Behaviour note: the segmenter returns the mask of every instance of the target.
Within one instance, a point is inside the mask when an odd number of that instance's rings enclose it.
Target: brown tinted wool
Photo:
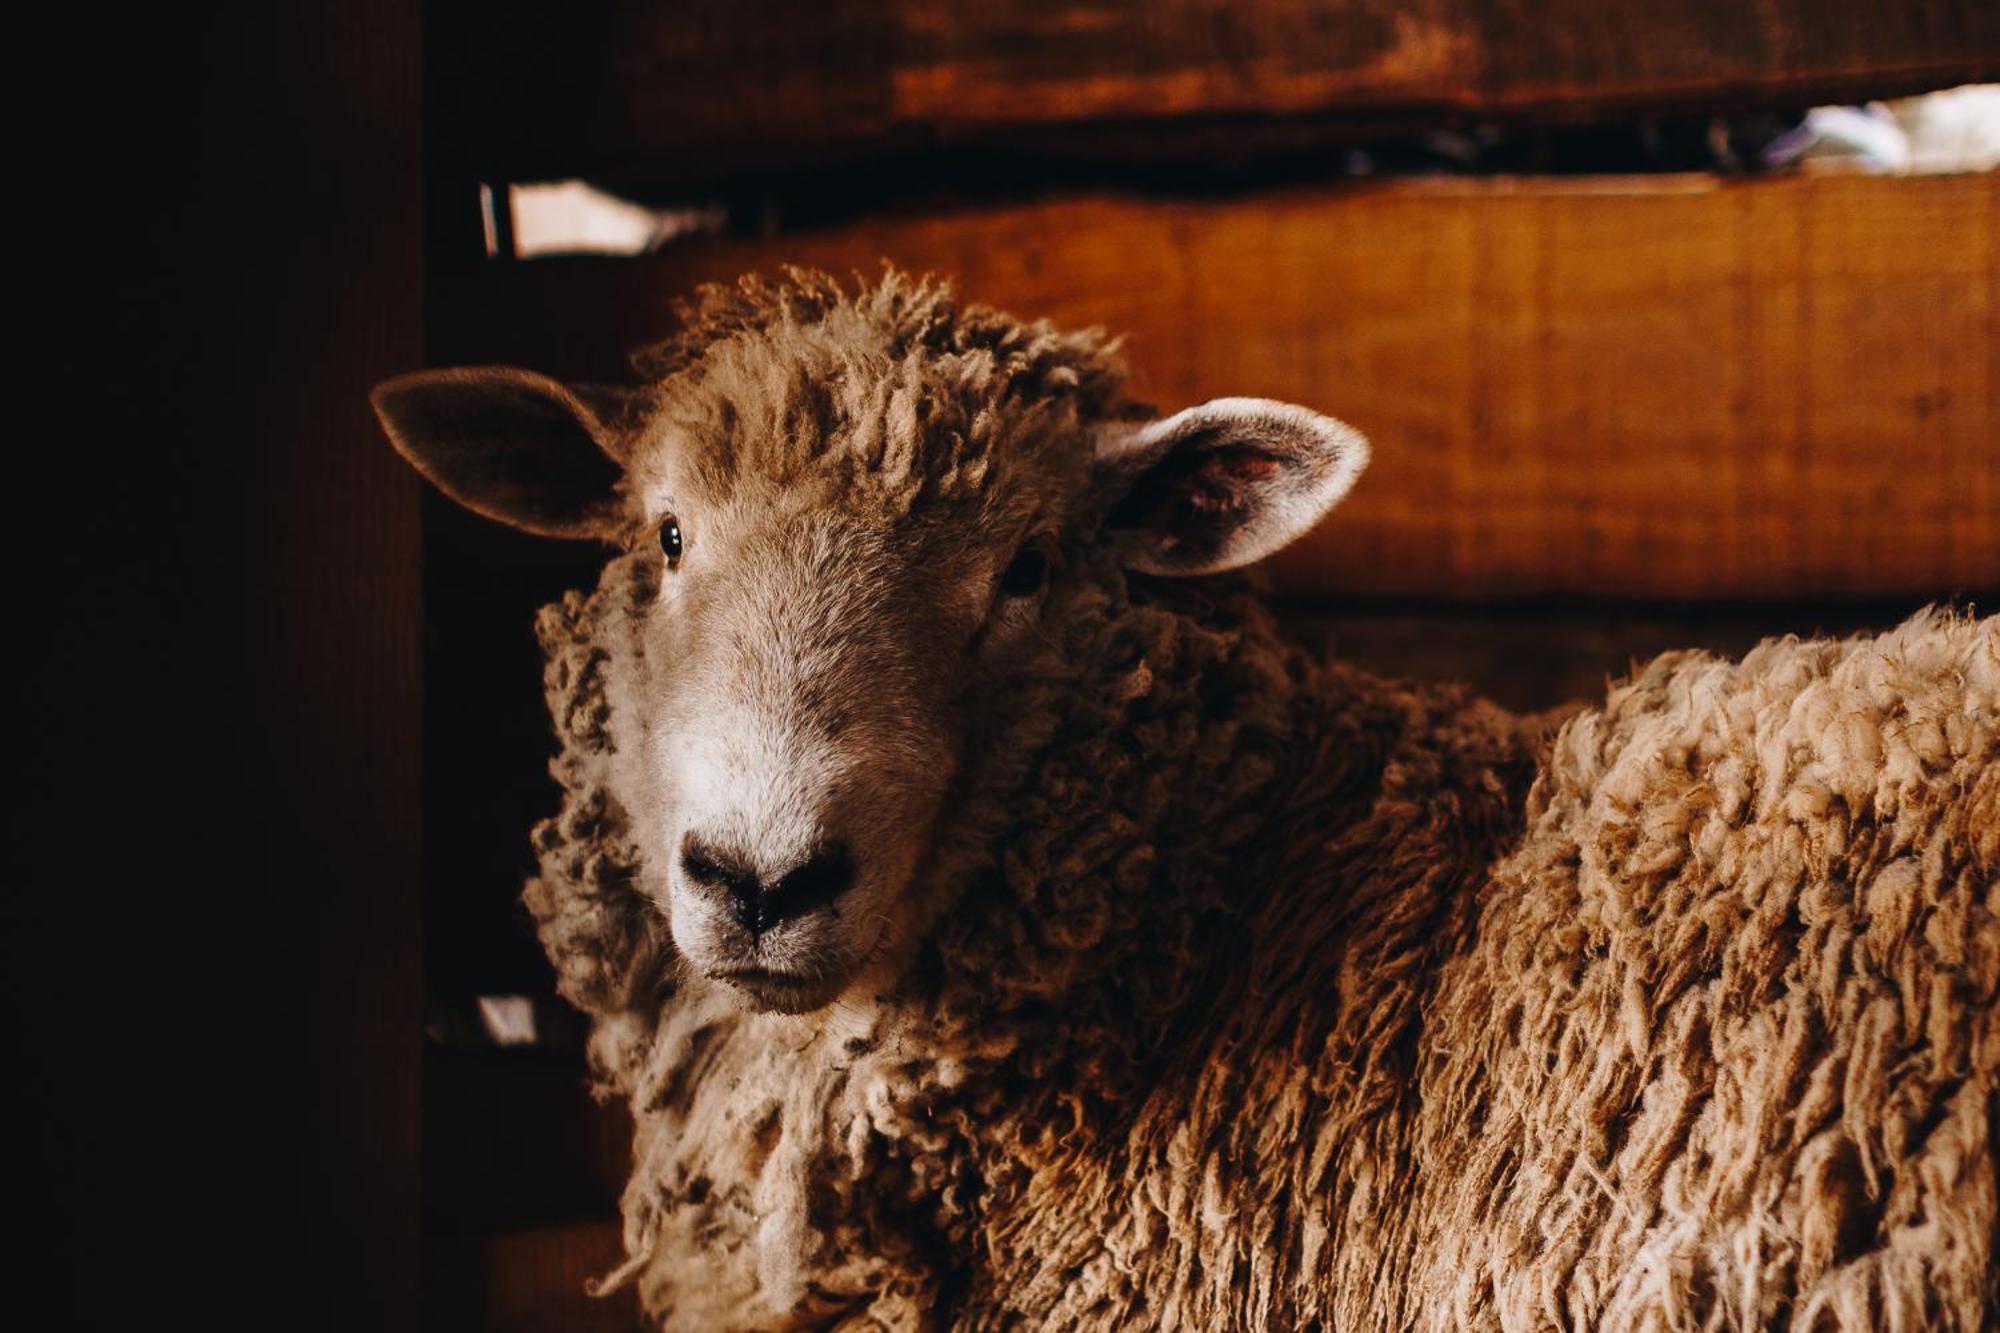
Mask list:
[[[740,473],[753,473],[759,485],[828,480],[844,512],[888,519],[927,505],[941,521],[1021,502],[1006,492],[1080,480],[1089,454],[1076,448],[1086,425],[1143,412],[1119,399],[1125,374],[1097,332],[1062,333],[1045,322],[1026,323],[981,307],[960,308],[946,287],[896,274],[849,297],[826,275],[795,271],[782,284],[750,278],[733,287],[705,287],[700,301],[680,306],[681,330],[674,339],[636,354],[634,364],[656,387],[630,465],[635,489],[645,488],[668,439],[702,441],[694,470],[709,493],[727,493]]]
[[[1289,642],[1244,579],[1155,580],[1087,542],[1065,551],[1033,655],[981,706],[912,892],[922,940],[894,981],[807,1015],[758,1012],[678,960],[621,793],[639,687],[639,627],[662,578],[658,553],[636,548],[540,619],[563,808],[534,834],[542,868],[525,893],[566,996],[594,1017],[592,1058],[607,1094],[629,1099],[638,1130],[624,1206],[628,1262],[613,1274],[665,1328],[1985,1328],[2000,1311],[1993,1146],[2000,1045],[2000,621],[1928,610],[1876,638],[1767,642],[1738,663],[1682,653],[1659,658],[1555,733],[1457,689],[1376,679]],[[706,467],[779,472],[847,450],[843,503],[990,516],[992,487],[1083,477],[1084,432],[1130,413],[1103,345],[952,304],[939,289],[891,283],[852,299],[807,278],[706,299],[681,340],[650,358],[655,418],[721,441]],[[647,475],[646,436],[628,466]]]

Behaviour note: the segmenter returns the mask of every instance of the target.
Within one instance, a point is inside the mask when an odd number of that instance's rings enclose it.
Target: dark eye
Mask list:
[[[1037,592],[1046,580],[1050,561],[1045,553],[1033,547],[1027,547],[1018,552],[1001,577],[999,586],[1002,594],[1011,597],[1023,597]]]
[[[661,519],[658,529],[658,540],[670,568],[677,563],[682,553],[683,545],[682,531],[676,516],[670,513]]]

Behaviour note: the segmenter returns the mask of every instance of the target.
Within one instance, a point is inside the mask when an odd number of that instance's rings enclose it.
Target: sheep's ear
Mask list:
[[[513,368],[483,367],[421,371],[386,381],[375,389],[370,399],[393,445],[415,468],[457,502],[482,515],[538,535],[565,538],[608,538],[617,527],[622,458],[638,413],[634,391],[594,386],[571,388],[545,376]]]
[[[1105,523],[1113,538],[1130,543],[1129,566],[1147,573],[1174,576],[1198,575],[1236,568],[1275,552],[1309,530],[1345,495],[1369,459],[1366,439],[1345,424],[1296,406],[1261,399],[1229,398],[1212,401],[1136,429],[1104,437],[1098,449],[1098,469],[1122,490]]]

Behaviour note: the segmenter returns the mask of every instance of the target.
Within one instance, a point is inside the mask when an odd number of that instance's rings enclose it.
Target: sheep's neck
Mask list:
[[[1438,964],[1465,932],[1472,891],[1517,818],[1529,764],[1504,720],[1458,693],[1401,689],[1313,661],[1284,643],[1253,600],[1227,594],[1198,609],[1119,603],[1070,618],[1069,660],[1093,665],[1078,677],[1052,674],[1005,704],[1018,732],[993,749],[1013,770],[975,772],[926,886],[953,905],[898,994],[814,1020],[743,1016],[726,997],[694,985],[652,1010],[599,1016],[598,1059],[633,1097],[638,1165],[625,1203],[632,1265],[647,1307],[683,1315],[768,1308],[776,1318],[855,1307],[923,1312],[972,1284],[969,1308],[1049,1317],[1085,1267],[1101,1292],[1166,1263],[1192,1284],[1224,1281],[1223,1256],[1178,1253],[1155,1235],[1209,1235],[1178,1213],[1294,1196],[1304,1201],[1239,1234],[1267,1239],[1288,1266],[1319,1262],[1350,1208],[1374,1214],[1396,1202],[1368,1192],[1365,1166],[1401,1139],[1422,1004]],[[1324,1146],[1305,1165],[1258,1151],[1263,1129],[1305,1119]],[[1360,1244],[1338,1251],[1340,1263],[1396,1260]],[[691,1253],[706,1255],[699,1284],[684,1285]]]
[[[1092,875],[1088,855],[1100,826],[1087,809],[1027,835],[1032,865],[1015,849],[1012,891],[1044,938],[1062,935],[1063,910],[1113,925],[1069,932],[1075,958],[1037,956],[1033,977],[1065,988],[1042,999],[990,983],[995,960],[970,953],[958,973],[965,992],[992,1000],[980,1033],[990,1045],[1002,1023],[1012,1026],[1010,1057],[994,1064],[976,1133],[984,1258],[973,1308],[1051,1316],[1086,1267],[1091,1290],[1114,1291],[1142,1268],[1165,1265],[1191,1287],[1235,1292],[1227,1268],[1259,1251],[1305,1271],[1336,1261],[1374,1282],[1400,1262],[1398,1201],[1370,1184],[1369,1165],[1395,1149],[1409,1125],[1422,1016],[1441,964],[1468,942],[1477,887],[1516,830],[1534,759],[1513,719],[1461,690],[1406,688],[1303,660],[1254,612],[1231,633],[1181,655],[1182,679],[1157,678],[1153,695],[1207,700],[1167,745],[1138,727],[1139,748],[1120,756],[1130,722],[1068,737],[1043,768],[1058,788],[1069,763],[1114,775],[1122,756],[1169,794],[1126,820],[1114,844],[1155,848],[1145,876]],[[1261,1211],[1252,1226],[1227,1228],[1246,1248],[1236,1255],[1188,1250],[1216,1230],[1183,1213]],[[1307,1161],[1259,1152],[1265,1134],[1294,1134],[1302,1121],[1322,1148]],[[1368,1242],[1330,1249],[1366,1213]],[[967,932],[974,941],[1006,937],[991,918]],[[1274,1294],[1270,1315],[1299,1315]]]
[[[909,1004],[948,1030],[959,1023],[988,1037],[1010,1021],[1032,1029],[1039,1049],[1096,1041],[1113,1063],[1139,1063],[1212,1003],[1218,955],[1237,956],[1262,913],[1281,908],[1289,886],[1283,847],[1295,833],[1317,846],[1368,811],[1402,718],[1375,704],[1378,684],[1317,662],[1281,638],[1263,607],[1240,589],[1203,590],[1199,605],[1114,600],[1075,610],[1063,648],[1076,673],[1004,699],[998,710],[1013,728],[984,747],[1016,766],[996,775],[974,770],[969,791],[956,801],[958,844],[942,856],[924,896],[956,905],[932,931],[931,975],[915,977]],[[1078,1082],[1115,1095],[1130,1081],[1098,1067]],[[1309,804],[1319,823],[1301,831],[1294,811]]]

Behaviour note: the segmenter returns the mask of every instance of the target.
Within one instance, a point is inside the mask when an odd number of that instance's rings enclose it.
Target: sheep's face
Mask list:
[[[638,539],[659,589],[632,632],[625,699],[638,764],[626,766],[625,797],[641,846],[649,850],[647,886],[667,909],[677,949],[690,964],[735,986],[757,1007],[798,1011],[828,1002],[870,970],[893,971],[909,917],[904,899],[960,759],[967,695],[1006,655],[1040,587],[1004,587],[1010,547],[977,524],[942,526],[843,506],[840,491],[808,476],[779,485],[753,473],[724,488],[703,483],[700,468],[673,466],[671,450],[634,496],[646,518]]]
[[[385,384],[375,400],[393,441],[428,476],[469,507],[538,533],[614,541],[644,566],[646,595],[627,624],[609,628],[618,782],[644,862],[643,885],[666,913],[677,948],[691,968],[734,987],[752,1008],[801,1012],[894,979],[941,906],[923,871],[936,834],[1012,672],[1046,670],[1063,579],[1212,573],[1257,559],[1307,529],[1345,492],[1367,457],[1359,435],[1304,410],[1256,400],[1224,399],[1148,425],[1123,422],[1109,395],[1091,403],[1059,354],[1103,357],[1094,343],[1033,331],[1054,363],[1035,368],[1028,348],[910,347],[878,310],[858,304],[821,312],[816,326],[741,332],[708,349],[690,370],[617,401],[513,370],[428,371]]]

